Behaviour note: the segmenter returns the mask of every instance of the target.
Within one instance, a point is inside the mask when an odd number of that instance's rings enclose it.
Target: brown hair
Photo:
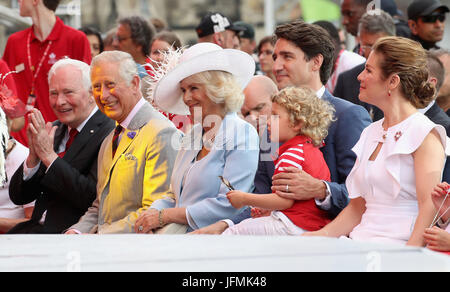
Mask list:
[[[277,40],[281,38],[289,41],[302,50],[305,55],[306,61],[310,61],[314,57],[320,54],[323,56],[323,63],[320,69],[320,76],[322,84],[326,84],[331,74],[334,64],[334,60],[335,46],[328,32],[320,26],[312,24],[308,24],[301,20],[277,26],[275,33]]]
[[[150,48],[152,47],[153,43],[157,40],[163,41],[169,44],[174,50],[181,48],[182,46],[181,42],[179,38],[175,33],[168,31],[163,31],[158,33],[157,33],[153,39],[151,41]]]
[[[328,129],[331,123],[334,119],[333,115],[335,110],[333,106],[328,102],[317,97],[316,92],[309,88],[305,87],[287,87],[272,97],[272,102],[273,102],[281,106],[287,110],[291,124],[295,125],[300,122],[302,123],[301,134],[311,138],[315,146],[319,147],[328,134]]]
[[[380,67],[385,80],[394,74],[400,76],[401,88],[404,95],[416,108],[424,108],[432,101],[435,94],[435,86],[428,81],[427,53],[419,43],[409,39],[401,37],[383,37],[378,40],[373,47],[373,51],[382,56]]]

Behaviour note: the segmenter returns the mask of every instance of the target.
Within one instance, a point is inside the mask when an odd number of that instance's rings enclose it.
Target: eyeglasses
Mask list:
[[[114,40],[119,41],[117,42],[121,42],[131,38],[132,37],[124,37],[118,36],[114,36]]]
[[[438,20],[441,22],[445,22],[446,18],[446,15],[443,13],[434,13],[429,15],[423,16],[421,18],[424,23],[434,23]]]

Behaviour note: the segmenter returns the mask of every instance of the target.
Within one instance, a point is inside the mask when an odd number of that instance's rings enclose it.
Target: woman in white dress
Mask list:
[[[424,246],[423,232],[432,222],[435,213],[430,194],[436,184],[440,182],[446,157],[445,150],[448,145],[445,129],[441,126],[435,124],[416,109],[426,107],[433,99],[435,92],[434,86],[428,82],[428,74],[426,53],[419,43],[404,38],[388,37],[381,39],[375,44],[366,64],[366,68],[358,78],[361,83],[359,99],[379,107],[383,112],[385,118],[372,124],[364,130],[359,141],[352,150],[358,155],[355,164],[347,179],[346,184],[351,201],[336,219],[321,230],[306,235],[338,237],[348,236],[353,240],[405,244],[413,246]]]

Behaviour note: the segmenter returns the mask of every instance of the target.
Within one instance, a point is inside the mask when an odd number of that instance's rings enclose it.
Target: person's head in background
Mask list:
[[[131,16],[131,17],[120,18],[116,34],[116,38],[114,40],[114,44],[118,46],[119,50],[129,53],[138,64],[145,64],[150,51],[150,42],[155,34],[155,30],[153,26],[142,17],[138,16]]]
[[[408,24],[414,39],[418,40],[423,45],[425,49],[435,48],[437,42],[441,41],[443,38],[445,26],[446,13],[450,11],[448,7],[444,5],[438,0],[415,0],[409,5],[407,10],[408,14]]]
[[[432,51],[433,55],[439,59],[443,65],[444,69],[444,80],[442,85],[439,90],[436,101],[439,106],[446,112],[450,109],[450,50],[442,49]]]
[[[238,33],[244,30],[244,28],[235,25],[225,16],[220,13],[212,13],[210,12],[203,17],[200,22],[196,29],[197,34],[199,43],[206,42],[214,43],[218,45],[224,49],[232,49],[236,47],[236,42],[239,42]]]
[[[117,28],[113,28],[107,32],[105,38],[103,39],[104,51],[112,51],[117,50],[119,49],[117,45],[115,44],[114,39],[116,36],[116,34]]]
[[[240,42],[240,50],[241,50],[249,54],[250,55],[254,55],[255,51],[257,45],[255,39],[255,31],[252,25],[248,23],[241,21],[239,21],[234,23],[235,25],[246,29],[242,31],[238,34]]]
[[[267,36],[263,38],[262,38],[259,43],[257,49],[258,57],[260,64],[261,70],[263,73],[274,81],[275,81],[275,78],[272,71],[274,61],[273,58],[273,53],[275,44],[275,40],[274,36]]]
[[[341,5],[342,23],[345,28],[347,32],[356,37],[358,32],[358,25],[360,19],[367,10],[368,5],[374,1],[370,0],[342,0]]]
[[[150,17],[150,22],[154,27],[156,31],[156,33],[159,33],[163,31],[168,30],[168,26],[166,22],[159,18],[153,17],[151,19]]]
[[[434,52],[427,52],[427,59],[429,74],[429,81],[435,85],[436,91],[435,97],[437,97],[437,95],[444,82],[445,74],[445,69],[443,63],[442,63]]]
[[[392,36],[396,36],[396,29],[394,21],[392,17],[387,13],[378,9],[369,11],[362,16],[359,24],[358,35],[360,42],[361,52],[359,53],[367,59],[368,59],[370,53],[374,44],[375,44],[377,40],[383,37]]]
[[[152,39],[150,47],[150,57],[153,67],[157,67],[159,62],[162,62],[164,58],[163,54],[171,48],[175,50],[180,49],[182,46],[181,42],[178,36],[173,32],[167,31],[163,31],[156,34],[154,38]]]
[[[260,75],[255,75],[251,80],[244,91],[245,98],[244,103],[241,109],[241,113],[244,119],[255,127],[261,135],[261,130],[265,130],[265,125],[271,114],[272,102],[271,100],[272,96],[278,92],[277,86],[273,80],[266,76]]]
[[[79,29],[81,30],[80,31],[84,32],[87,37],[90,44],[92,58],[93,58],[104,51],[104,44],[100,32],[94,28],[90,27],[83,27]]]
[[[319,21],[312,23],[319,26],[323,28],[327,31],[331,38],[335,46],[335,52],[334,57],[333,64],[335,63],[341,51],[341,43],[339,33],[337,29],[334,25],[334,24],[328,21]]]

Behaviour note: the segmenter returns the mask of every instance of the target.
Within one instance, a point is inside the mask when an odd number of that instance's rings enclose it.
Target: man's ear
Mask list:
[[[139,76],[137,75],[135,75],[132,80],[131,83],[132,88],[135,90],[140,91],[140,84],[141,80]]]
[[[314,57],[313,57],[311,61],[313,62],[312,65],[313,65],[312,67],[313,71],[320,71],[322,65],[324,60],[324,58],[322,54],[319,54]]]
[[[222,47],[223,45],[223,41],[222,34],[220,33],[214,33],[213,36],[213,42],[218,45]]]
[[[418,31],[417,30],[417,25],[416,21],[412,20],[408,20],[408,25],[413,35],[417,35]]]

